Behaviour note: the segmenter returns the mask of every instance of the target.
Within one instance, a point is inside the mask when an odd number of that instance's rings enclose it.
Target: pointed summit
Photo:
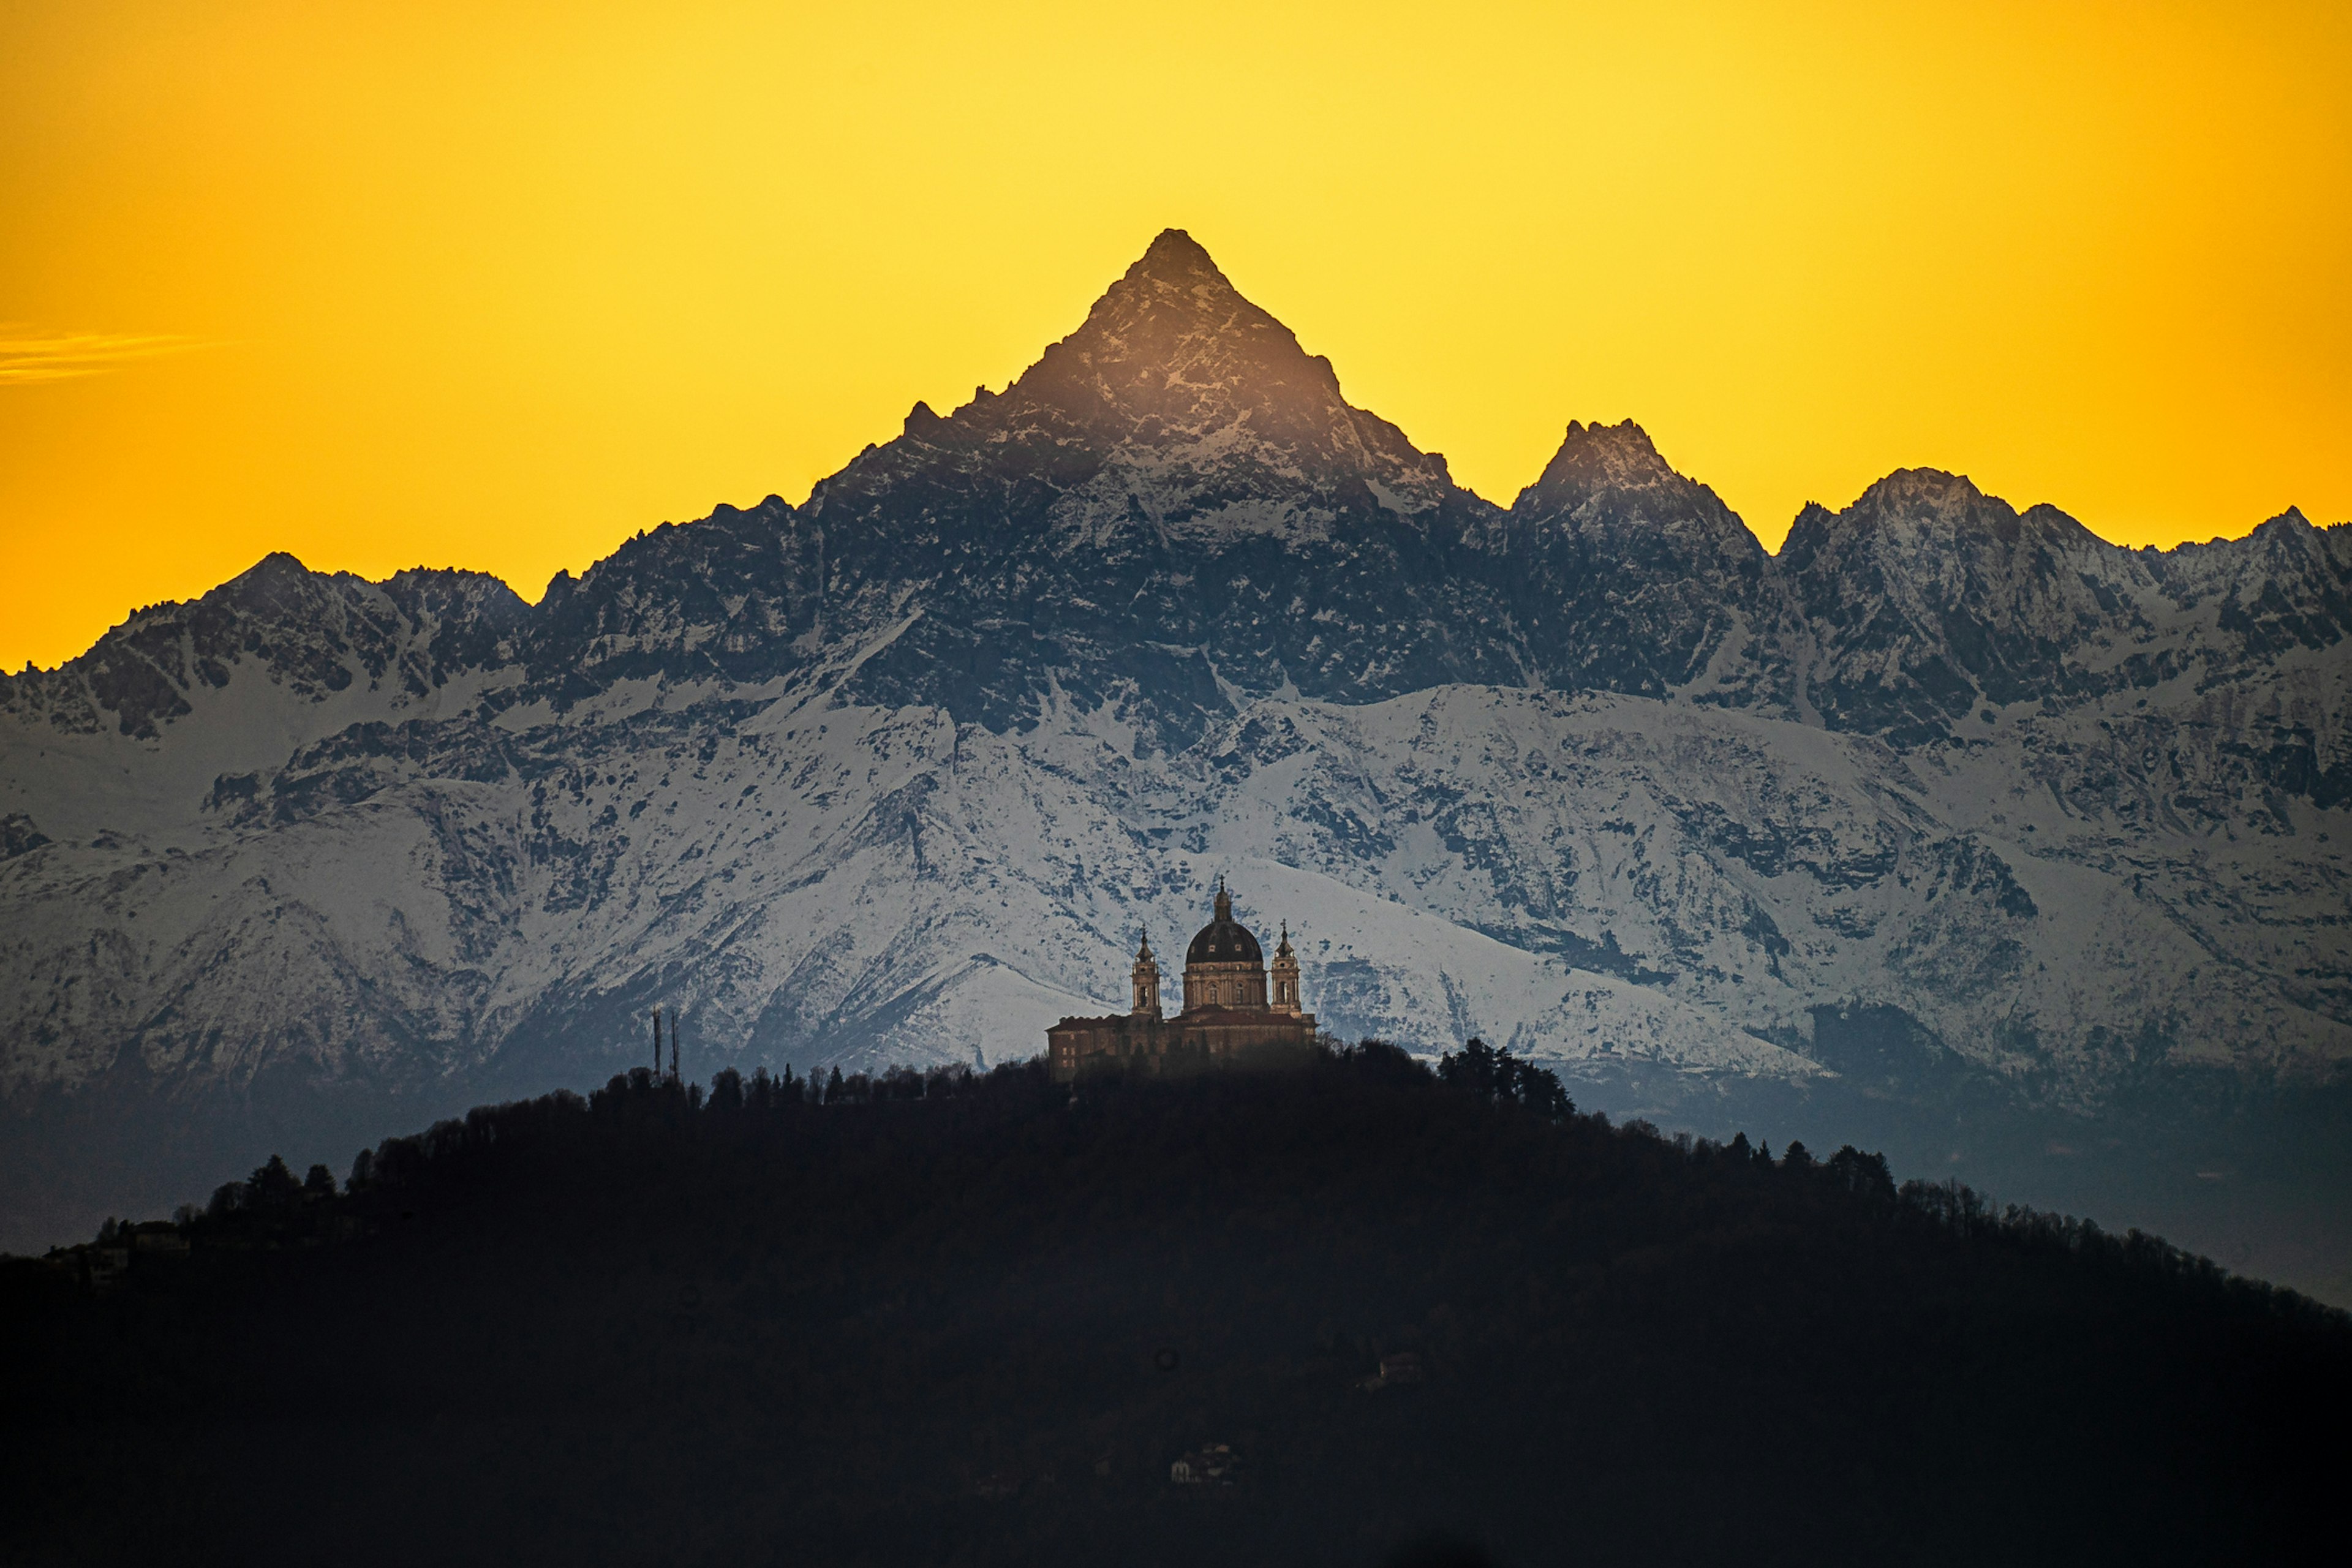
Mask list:
[[[794,576],[750,611],[763,668],[814,631],[842,643],[852,626],[878,650],[856,666],[855,691],[879,700],[940,699],[996,731],[1024,721],[1052,690],[1116,700],[1140,721],[1139,746],[1187,743],[1241,692],[1389,693],[1414,683],[1496,675],[1516,668],[1457,629],[1485,624],[1480,590],[1447,576],[1448,549],[1501,514],[1452,482],[1441,458],[1416,450],[1398,428],[1346,401],[1331,365],[1241,291],[1190,234],[1161,231],[1060,340],[1008,386],[938,415],[918,406],[894,438],[866,450],[789,512]]]
[[[1760,575],[1765,554],[1754,536],[1710,488],[1678,472],[1664,458],[1646,432],[1630,417],[1614,426],[1570,421],[1559,447],[1537,480],[1521,492],[1511,508],[1514,518],[1538,530],[1539,537],[1561,537],[1596,558],[1656,574],[1661,583],[1693,578],[1711,579],[1728,570],[1751,585]]]
[[[1644,430],[1629,417],[1615,426],[1570,421],[1559,447],[1537,481],[1522,493],[1517,506],[1547,512],[1573,510],[1597,492],[1687,481],[1666,463]]]
[[[1288,328],[1241,295],[1202,247],[1181,230],[1169,229],[1095,303],[1078,331],[1053,345],[1013,389],[1109,437],[1154,442],[1181,434],[1204,434],[1246,417],[1265,435],[1314,441],[1349,412],[1329,362],[1306,353]]]
[[[1394,426],[1347,403],[1329,361],[1306,352],[1289,328],[1244,296],[1190,234],[1165,229],[1093,305],[1076,330],[1053,345],[1002,395],[982,393],[944,418],[917,405],[900,436],[818,486],[808,505],[814,518],[910,483],[959,492],[1041,484],[1073,504],[1152,527],[1193,525],[1286,535],[1325,529],[1341,513],[1384,509],[1399,516],[1427,516],[1469,499],[1454,486],[1441,457],[1418,451]]]
[[[1242,294],[1202,246],[1181,229],[1165,229],[1094,304],[1077,330],[1054,345],[1000,397],[980,401],[955,416],[982,415],[987,429],[1052,436],[1057,452],[1070,452],[1072,439],[1122,469],[1138,459],[1154,470],[1189,472],[1187,486],[1234,493],[1258,489],[1275,474],[1320,491],[1349,480],[1374,482],[1427,507],[1453,489],[1441,459],[1416,451],[1394,426],[1347,403],[1329,361],[1307,353],[1286,326]],[[908,433],[929,440],[951,438],[909,423]]]
[[[1172,227],[1162,230],[1125,277],[1130,279],[1141,278],[1181,287],[1196,281],[1230,289],[1231,285],[1204,247],[1183,230]]]
[[[1572,422],[1543,473],[1512,503],[1509,528],[1516,586],[1515,617],[1542,658],[1546,679],[1554,683],[1660,695],[1701,681],[1748,693],[1764,679],[1756,630],[1769,626],[1780,611],[1766,580],[1769,559],[1756,537],[1711,489],[1674,470],[1642,427],[1629,418],[1614,426]],[[1727,605],[1733,614],[1717,614],[1706,605]]]

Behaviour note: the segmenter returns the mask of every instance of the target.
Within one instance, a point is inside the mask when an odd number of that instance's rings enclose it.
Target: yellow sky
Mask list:
[[[1503,502],[1539,470],[1569,418],[1639,418],[1678,468],[1713,484],[1770,545],[1807,499],[1841,506],[1893,467],[1945,466],[2021,504],[2044,499],[2132,544],[2238,533],[2293,502],[2321,522],[2352,518],[2352,15],[2343,4],[1462,5],[826,5],[310,0],[0,0],[0,663],[62,661],[138,604],[196,595],[274,549],[375,577],[416,563],[493,570],[534,599],[555,568],[582,568],[635,530],[776,491],[795,500],[924,398],[943,408],[1017,374],[1167,225],[1189,228],[1245,291],[1336,363],[1345,390]]]

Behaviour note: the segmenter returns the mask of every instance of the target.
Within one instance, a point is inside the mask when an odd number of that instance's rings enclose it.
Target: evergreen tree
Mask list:
[[[1407,1084],[1427,1083],[1432,1076],[1427,1066],[1401,1047],[1386,1041],[1367,1037],[1355,1046],[1337,1048],[1335,1058],[1360,1074],[1381,1081]]]
[[[1479,1038],[1473,1036],[1459,1053],[1445,1053],[1441,1057],[1437,1075],[1441,1083],[1484,1100],[1496,1099],[1498,1077],[1497,1055]]]
[[[301,1184],[279,1155],[273,1154],[268,1163],[252,1173],[247,1184],[247,1206],[261,1210],[275,1210],[291,1206],[301,1195]]]
[[[1492,1103],[1513,1102],[1549,1118],[1559,1119],[1574,1113],[1575,1106],[1555,1073],[1514,1057],[1507,1047],[1498,1051],[1474,1036],[1459,1053],[1445,1053],[1441,1058],[1436,1074],[1441,1083]]]
[[[1848,1191],[1891,1205],[1895,1199],[1895,1188],[1888,1164],[1883,1153],[1864,1154],[1850,1144],[1845,1144],[1825,1164],[1824,1171]]]

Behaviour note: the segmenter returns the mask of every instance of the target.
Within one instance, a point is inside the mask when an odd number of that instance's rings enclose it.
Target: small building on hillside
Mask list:
[[[89,1245],[80,1248],[83,1279],[92,1289],[107,1289],[119,1283],[129,1274],[131,1252],[128,1245],[109,1242]]]
[[[1420,1353],[1411,1351],[1396,1352],[1381,1357],[1374,1373],[1358,1380],[1355,1387],[1367,1392],[1376,1392],[1388,1387],[1422,1383],[1424,1379],[1424,1370]]]
[[[169,1222],[153,1221],[123,1227],[131,1247],[138,1256],[174,1259],[184,1258],[190,1253],[190,1242],[181,1227]]]
[[[1317,1021],[1301,1005],[1299,965],[1285,928],[1269,973],[1256,936],[1233,918],[1231,898],[1221,879],[1214,897],[1213,920],[1195,935],[1186,952],[1181,1011],[1171,1019],[1162,1014],[1158,962],[1144,936],[1130,971],[1132,1005],[1127,1016],[1063,1018],[1048,1031],[1048,1060],[1055,1077],[1066,1081],[1091,1066],[1120,1066],[1150,1071],[1265,1053],[1307,1050],[1316,1039]]]
[[[1228,1444],[1210,1444],[1179,1458],[1171,1464],[1170,1478],[1172,1485],[1233,1485],[1238,1469],[1238,1461]]]

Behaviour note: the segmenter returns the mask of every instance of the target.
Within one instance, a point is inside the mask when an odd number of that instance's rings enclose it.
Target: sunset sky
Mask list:
[[[840,5],[0,0],[0,663],[61,662],[140,604],[198,595],[274,549],[374,577],[416,563],[492,570],[534,599],[556,568],[581,569],[638,529],[778,492],[793,500],[925,399],[944,409],[1019,374],[1167,226],[1190,229],[1240,287],[1336,363],[1345,390],[1503,503],[1537,474],[1570,418],[1640,419],[1676,467],[1715,486],[1771,546],[1806,500],[1841,506],[1894,467],[1943,466],[2020,503],[2047,500],[2128,544],[2237,534],[2292,503],[2320,522],[2352,519],[2352,5],[2315,4],[1339,5]]]

